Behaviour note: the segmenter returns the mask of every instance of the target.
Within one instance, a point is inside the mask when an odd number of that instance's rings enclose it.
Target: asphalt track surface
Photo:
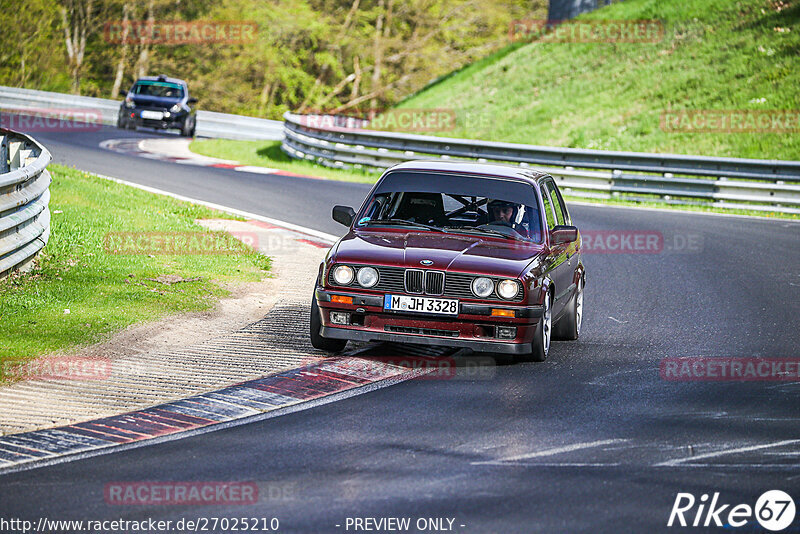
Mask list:
[[[0,476],[1,517],[67,519],[242,517],[278,517],[281,532],[356,532],[346,518],[384,517],[453,518],[453,532],[621,532],[702,531],[710,529],[665,527],[677,493],[720,494],[719,503],[754,505],[764,490],[779,489],[791,494],[800,508],[800,382],[666,381],[658,374],[661,360],[674,357],[758,357],[797,358],[800,345],[800,223],[575,205],[570,212],[581,230],[663,232],[664,250],[648,254],[584,254],[587,282],[583,331],[578,342],[554,342],[548,362],[501,365],[484,370],[479,379],[415,380],[269,420],[131,450]],[[332,204],[359,205],[369,186],[187,166],[113,153],[97,147],[102,139],[156,134],[107,129],[89,134],[36,134],[58,162],[337,234],[343,229],[329,219]],[[261,488],[259,503],[245,506],[115,506],[103,501],[104,485],[121,481],[256,481]],[[761,531],[752,518],[740,531]],[[800,518],[787,531],[800,531]],[[697,505],[685,517],[693,521]]]

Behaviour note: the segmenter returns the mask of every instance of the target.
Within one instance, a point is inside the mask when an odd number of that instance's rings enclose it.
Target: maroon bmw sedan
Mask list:
[[[577,340],[581,327],[585,273],[581,258],[581,239],[552,176],[525,168],[490,164],[419,161],[403,163],[386,171],[372,189],[357,214],[351,207],[334,206],[333,219],[349,227],[348,233],[331,248],[320,268],[312,301],[310,332],[313,347],[329,351],[341,351],[348,340],[385,341],[470,348],[477,352],[504,353],[535,361],[546,360],[552,339]]]

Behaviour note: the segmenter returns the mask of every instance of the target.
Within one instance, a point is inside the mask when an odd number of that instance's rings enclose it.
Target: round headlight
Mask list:
[[[353,282],[354,277],[354,273],[353,269],[349,266],[345,265],[339,265],[334,269],[333,276],[335,282],[340,285],[348,285]]]
[[[171,107],[170,110],[171,112],[176,113],[180,112],[182,109],[181,105],[178,103],[177,103]]]
[[[379,276],[378,272],[375,268],[371,267],[363,267],[358,270],[357,274],[357,278],[358,282],[362,287],[369,288],[375,286],[379,280]]]
[[[492,280],[484,277],[480,277],[473,280],[472,285],[472,290],[475,295],[481,298],[485,298],[492,294],[494,288],[494,284]]]
[[[513,280],[502,280],[498,285],[497,291],[500,296],[505,299],[510,299],[514,298],[517,294],[519,290],[519,286],[517,282]]]

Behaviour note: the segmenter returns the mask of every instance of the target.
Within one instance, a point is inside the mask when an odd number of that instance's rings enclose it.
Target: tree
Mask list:
[[[71,90],[73,94],[80,94],[80,84],[84,58],[88,36],[94,29],[95,20],[93,11],[94,7],[94,0],[64,0],[60,10],[71,80]]]

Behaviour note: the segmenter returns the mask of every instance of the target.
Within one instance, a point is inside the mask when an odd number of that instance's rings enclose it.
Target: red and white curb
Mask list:
[[[193,152],[189,149],[190,139],[182,138],[171,139],[167,138],[150,138],[146,139],[125,138],[104,140],[100,144],[101,148],[129,155],[181,164],[208,167],[220,168],[249,173],[276,175],[310,178],[316,178],[278,169],[257,166],[243,165],[239,162],[204,156]]]
[[[265,419],[379,389],[432,371],[433,367],[413,369],[367,357],[341,356],[322,360],[309,365],[237,384],[218,390],[162,404],[145,409],[50,429],[40,430],[0,437],[0,474],[34,468],[179,438]]]

